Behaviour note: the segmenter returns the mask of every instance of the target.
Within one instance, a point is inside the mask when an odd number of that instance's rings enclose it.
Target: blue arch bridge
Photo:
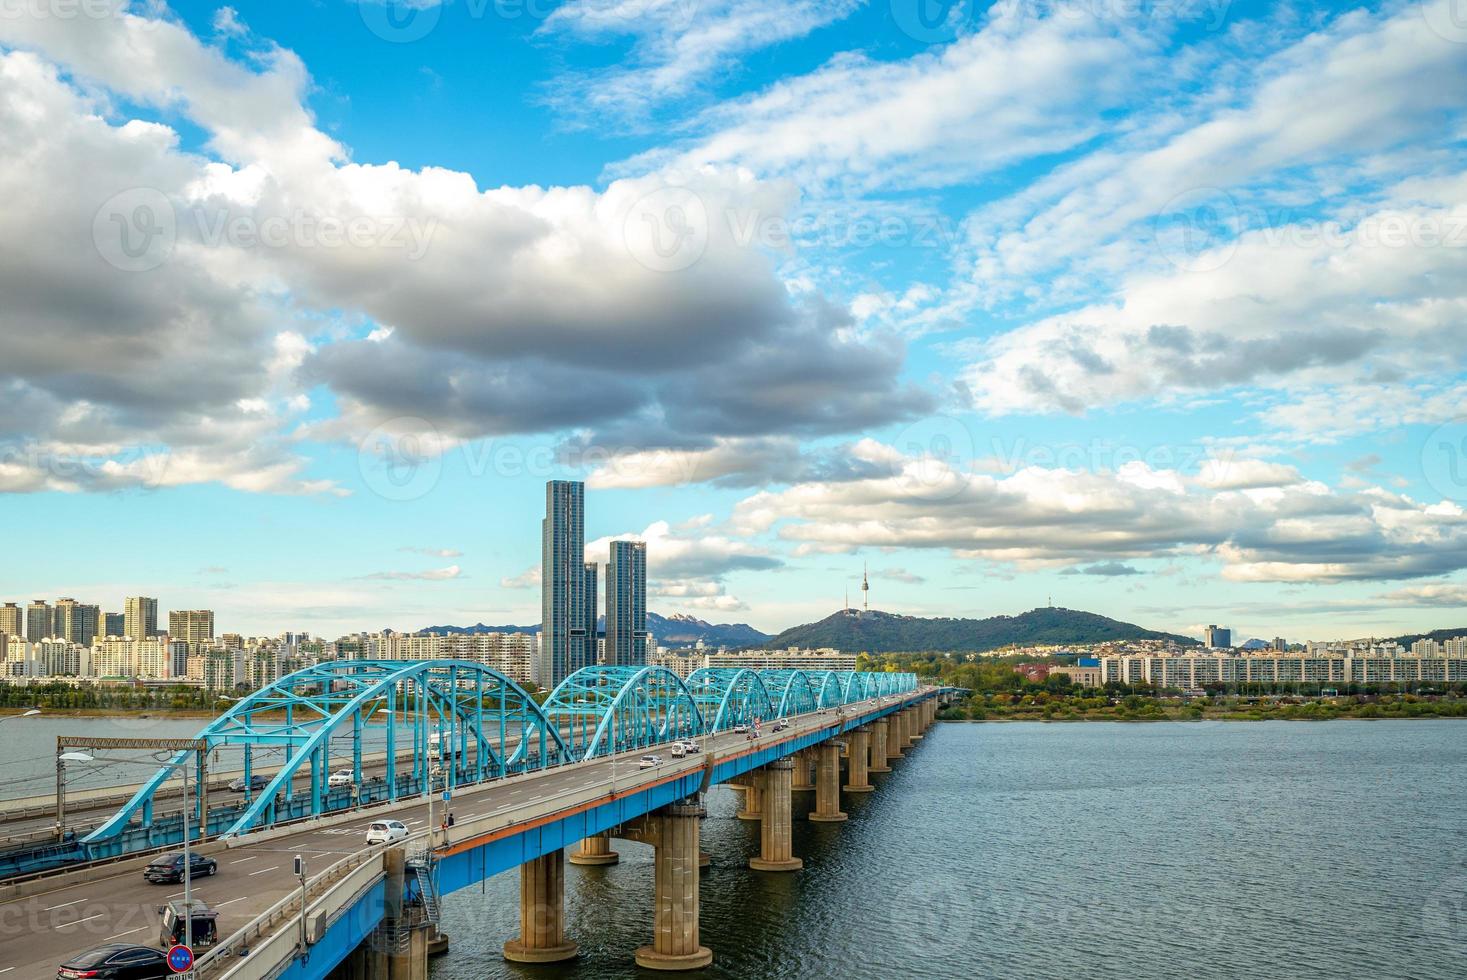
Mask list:
[[[197,975],[211,977],[378,977],[423,980],[428,952],[447,941],[435,928],[444,895],[516,866],[522,874],[522,933],[504,944],[507,959],[547,963],[577,955],[562,917],[563,860],[590,865],[615,863],[614,837],[653,845],[656,871],[653,940],[636,955],[644,968],[689,969],[705,965],[713,954],[698,943],[697,907],[701,797],[715,783],[732,786],[744,795],[741,816],[761,820],[760,851],[749,867],[762,872],[795,871],[801,862],[791,851],[792,792],[814,792],[811,820],[839,823],[841,794],[870,791],[869,772],[883,772],[919,740],[952,690],[920,686],[912,673],[779,670],[701,669],[684,678],[662,667],[592,666],[570,675],[540,702],[502,673],[470,661],[328,661],[289,675],[237,701],[162,765],[114,815],[83,836],[0,858],[0,874],[21,875],[16,894],[85,882],[92,902],[108,901],[97,863],[138,866],[189,836],[193,849],[251,890],[218,911],[219,943],[200,952]],[[323,841],[330,862],[268,879],[245,862]],[[209,802],[208,764],[224,755],[238,762],[243,792],[223,805]],[[356,832],[389,821],[388,843],[368,845]],[[137,907],[125,884],[116,900]]]

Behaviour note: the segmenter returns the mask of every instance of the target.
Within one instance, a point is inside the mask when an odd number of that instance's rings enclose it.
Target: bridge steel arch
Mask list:
[[[682,679],[668,668],[599,665],[585,667],[569,675],[553,690],[542,706],[553,725],[568,724],[570,729],[569,747],[575,758],[581,760],[659,744],[679,736],[694,737],[708,730],[698,702]]]
[[[371,787],[362,802],[416,795],[429,785],[434,761],[442,762],[442,783],[446,788],[571,760],[569,746],[531,697],[508,676],[476,662],[456,660],[395,661],[341,660],[323,662],[287,675],[243,698],[199,733],[211,751],[228,746],[242,747],[246,790],[243,811],[222,833],[230,837],[285,818],[319,816],[329,809],[327,780],[334,738],[350,737],[353,772],[360,776],[365,737],[376,721],[383,731],[385,777],[381,786]],[[151,827],[154,795],[189,754],[182,752],[144,784],[120,811],[81,841],[92,856],[104,856],[117,849],[114,841],[140,815],[143,827]],[[285,762],[257,795],[250,786],[256,751],[284,751]],[[304,766],[310,774],[308,796],[302,801],[295,797],[294,777]],[[408,772],[400,772],[398,755],[409,753]],[[192,802],[202,816],[202,794]]]
[[[741,724],[746,725],[776,717],[777,707],[760,673],[746,668],[702,668],[692,672],[685,683],[698,702],[703,713],[706,733],[722,732]]]

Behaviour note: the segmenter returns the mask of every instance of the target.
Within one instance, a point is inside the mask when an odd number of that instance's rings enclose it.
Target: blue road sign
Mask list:
[[[179,944],[170,948],[167,955],[167,961],[170,968],[176,973],[182,973],[191,969],[194,961],[194,955],[189,947]]]

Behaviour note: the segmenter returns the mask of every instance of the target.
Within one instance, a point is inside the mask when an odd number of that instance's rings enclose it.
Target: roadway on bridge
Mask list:
[[[182,885],[151,885],[136,870],[0,904],[0,980],[52,980],[60,963],[77,952],[109,942],[158,943],[158,906],[182,895]],[[427,804],[418,797],[416,802],[372,809],[355,821],[317,830],[305,824],[299,833],[251,844],[245,837],[239,845],[214,855],[219,867],[217,876],[194,879],[194,895],[219,911],[218,932],[223,940],[300,886],[292,873],[293,855],[302,853],[311,869],[319,870],[365,847],[365,832],[372,821],[387,818],[401,820],[414,832],[427,829]],[[498,810],[528,807],[545,797],[603,786],[623,792],[665,776],[671,771],[702,767],[706,754],[675,761],[657,747],[455,790],[451,807],[457,822]],[[773,735],[766,731],[759,744],[768,745],[834,724],[836,708],[791,717],[789,731]],[[730,755],[748,747],[745,735],[726,733],[699,739],[708,754]],[[664,766],[654,770],[638,770],[636,757],[654,752],[664,756]],[[860,714],[865,704],[845,706],[847,714]]]

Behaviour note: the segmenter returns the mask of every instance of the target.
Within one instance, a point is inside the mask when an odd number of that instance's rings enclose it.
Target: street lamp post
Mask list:
[[[189,795],[188,759],[180,762],[162,762],[162,768],[177,769],[182,771],[185,807],[183,811],[183,864],[182,877],[184,888],[185,923],[184,930],[184,945],[192,949],[192,912],[191,883],[192,877],[191,844],[193,817],[193,801]],[[72,751],[57,754],[58,787],[64,787],[64,767],[66,762],[96,762],[95,757],[86,752]],[[111,761],[151,766],[155,763],[124,759]],[[58,809],[58,834],[61,833],[60,815],[62,811]],[[58,807],[61,799],[59,788],[58,793]]]

